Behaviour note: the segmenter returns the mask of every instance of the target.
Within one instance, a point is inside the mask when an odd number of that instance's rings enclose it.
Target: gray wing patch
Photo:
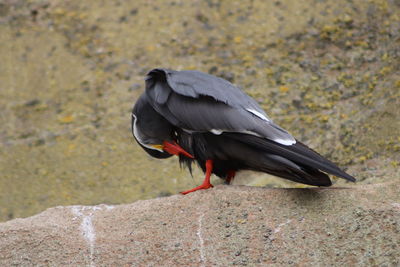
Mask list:
[[[166,82],[156,82],[154,86],[155,100],[158,104],[164,104],[166,103],[171,92],[171,89]]]
[[[242,109],[235,108],[214,100],[208,97],[202,97],[195,99],[172,93],[169,98],[166,104],[160,111],[168,116],[172,116],[171,121],[178,121],[178,127],[191,131],[208,132],[218,135],[224,132],[236,132],[250,134],[270,139],[285,145],[290,145],[296,142],[294,138],[289,133],[272,122],[268,122]]]
[[[272,122],[258,104],[254,100],[239,89],[227,81],[217,77],[196,71],[175,71],[163,69],[154,69],[149,74],[146,80],[146,93],[151,100],[150,102],[154,109],[165,117],[171,123],[176,126],[190,131],[211,132],[215,134],[220,134],[223,132],[238,132],[250,134],[270,139],[284,145],[291,145],[296,143],[295,139],[285,130]]]
[[[218,77],[198,71],[176,71],[164,69],[155,69],[149,72],[150,80],[152,75],[158,76],[158,77],[162,75],[172,90],[178,94],[189,97],[196,98],[203,96],[208,96],[233,107],[240,107],[244,109],[252,109],[266,117],[267,116],[264,110],[260,107],[256,101],[230,82]]]

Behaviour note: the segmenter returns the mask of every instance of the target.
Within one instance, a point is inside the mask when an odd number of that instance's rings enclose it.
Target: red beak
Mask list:
[[[175,142],[172,143],[165,141],[163,143],[163,150],[173,155],[177,155],[177,156],[181,154],[185,156],[193,159],[194,157],[194,156],[187,152]]]

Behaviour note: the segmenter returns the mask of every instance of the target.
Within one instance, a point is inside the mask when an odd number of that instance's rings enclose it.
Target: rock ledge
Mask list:
[[[398,184],[388,183],[358,187],[319,189],[270,189],[239,186],[222,186],[184,196],[177,195],[165,198],[141,201],[125,205],[72,206],[51,208],[33,217],[0,223],[0,266],[20,265],[27,266],[33,265],[116,266],[224,266],[238,265],[261,266],[268,264],[286,265],[295,264],[306,266],[323,265],[373,265],[396,266],[400,264],[400,192]]]

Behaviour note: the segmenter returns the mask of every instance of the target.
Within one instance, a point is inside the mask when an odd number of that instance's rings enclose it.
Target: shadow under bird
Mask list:
[[[268,173],[283,178],[300,183],[317,186],[328,186],[333,185],[327,173],[355,182],[355,178],[343,171],[333,163],[297,140],[289,133],[272,121],[254,99],[226,80],[198,71],[177,71],[158,68],[150,71],[145,80],[146,88],[133,107],[132,116],[132,133],[137,142],[147,153],[156,158],[167,158],[173,155],[179,156],[180,163],[186,165],[191,172],[191,164],[196,161],[206,175],[202,185],[181,193],[185,194],[213,187],[209,180],[212,173],[229,183],[237,171],[244,170],[250,170]]]

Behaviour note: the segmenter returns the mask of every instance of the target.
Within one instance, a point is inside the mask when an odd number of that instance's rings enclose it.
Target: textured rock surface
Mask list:
[[[40,214],[26,219],[16,219],[0,224],[0,266],[20,265],[27,266],[33,265],[114,266],[261,266],[274,263],[278,265],[296,264],[306,266],[352,266],[356,265],[383,266],[398,266],[400,262],[400,190],[397,184],[387,183],[359,187],[323,189],[269,189],[238,186],[219,186],[213,189],[184,196],[179,195],[151,200],[138,201],[132,204],[113,206],[72,206],[51,208]]]

